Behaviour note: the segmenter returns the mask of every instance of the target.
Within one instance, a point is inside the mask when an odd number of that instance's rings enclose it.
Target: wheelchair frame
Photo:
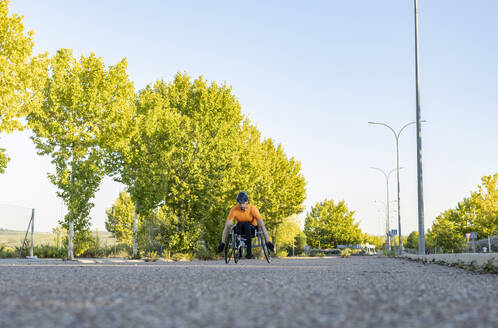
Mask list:
[[[235,225],[231,229],[226,241],[225,242],[225,262],[228,264],[233,255],[234,262],[238,264],[238,261],[242,256],[243,249],[247,247],[245,243],[247,239],[240,234],[235,233]],[[270,252],[266,245],[262,231],[261,232],[258,228],[250,238],[256,238],[256,241],[252,244],[251,248],[261,247],[267,262],[271,264],[271,257]]]

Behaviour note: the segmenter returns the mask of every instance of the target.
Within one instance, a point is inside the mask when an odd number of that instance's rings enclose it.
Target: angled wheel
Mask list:
[[[232,246],[233,242],[231,236],[229,235],[225,243],[225,250],[224,252],[226,265],[227,264],[229,263],[233,253],[233,248]]]
[[[270,251],[267,247],[263,237],[261,233],[259,236],[259,238],[260,244],[267,262],[270,263],[271,263],[271,258]]]
[[[235,264],[236,263],[238,263],[240,256],[239,250],[240,251],[238,248],[234,247],[233,250],[233,255]]]
[[[240,240],[237,239],[239,238],[234,238],[233,247],[233,252],[234,262],[237,263],[238,263],[239,260],[241,256],[240,252],[241,254]]]

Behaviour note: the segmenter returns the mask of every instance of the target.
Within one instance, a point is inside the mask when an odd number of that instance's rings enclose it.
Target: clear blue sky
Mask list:
[[[381,174],[368,168],[374,166],[388,170],[395,167],[395,144],[393,135],[384,127],[368,125],[367,121],[382,121],[397,128],[415,119],[413,0],[371,1],[147,1],[57,1],[18,0],[11,3],[11,12],[24,15],[25,26],[35,31],[36,52],[48,51],[53,55],[58,48],[71,48],[79,55],[94,52],[109,64],[114,64],[123,56],[129,61],[129,73],[138,90],[160,78],[170,80],[177,71],[185,71],[193,77],[202,75],[207,79],[232,85],[245,113],[260,129],[265,137],[271,137],[282,143],[287,153],[301,161],[307,184],[306,212],[315,203],[324,199],[344,200],[355,211],[363,231],[382,235],[385,224],[383,206],[373,200],[385,200],[385,180]],[[423,129],[423,161],[426,228],[444,210],[453,207],[480,183],[481,176],[498,172],[498,36],[498,1],[419,0],[422,116],[427,122]],[[0,176],[0,203],[35,207],[37,211],[37,230],[46,231],[54,227],[61,216],[61,204],[45,173],[53,169],[48,158],[38,158],[26,132],[0,136],[0,146],[6,148],[12,159],[6,173]],[[401,182],[402,229],[405,234],[417,229],[416,152],[415,127],[409,127],[400,139]],[[93,227],[104,229],[105,209],[113,203],[121,187],[107,178],[96,197],[92,218]],[[0,205],[10,217],[1,216],[0,226],[13,226],[27,210]],[[395,198],[395,175],[390,181],[391,200]],[[392,213],[391,226],[397,225],[396,213]]]

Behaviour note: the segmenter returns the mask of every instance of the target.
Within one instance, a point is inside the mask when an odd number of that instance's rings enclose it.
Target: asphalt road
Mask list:
[[[261,260],[242,260],[237,264],[218,261],[182,263],[98,264],[44,264],[16,265],[0,263],[0,327],[241,327],[498,327],[498,275],[473,273],[460,269],[433,264],[428,265],[397,259],[378,257],[352,257],[347,259],[338,258],[274,260],[271,265]]]

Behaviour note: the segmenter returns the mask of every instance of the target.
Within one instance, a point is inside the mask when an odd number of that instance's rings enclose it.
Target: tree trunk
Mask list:
[[[74,260],[73,247],[73,241],[74,221],[74,213],[70,213],[70,218],[68,236],[68,251],[67,260]],[[74,186],[74,175],[75,165],[74,146],[74,142],[72,145],[73,154],[73,158],[71,168],[71,184],[73,188]],[[72,195],[70,195],[70,198],[72,198]]]
[[[136,242],[137,236],[138,225],[137,220],[137,205],[135,204],[134,210],[134,214],[133,231],[133,257],[137,257],[137,240]]]
[[[72,218],[71,221],[69,223],[68,244],[68,251],[67,260],[74,260],[73,247],[73,236],[74,222]]]

